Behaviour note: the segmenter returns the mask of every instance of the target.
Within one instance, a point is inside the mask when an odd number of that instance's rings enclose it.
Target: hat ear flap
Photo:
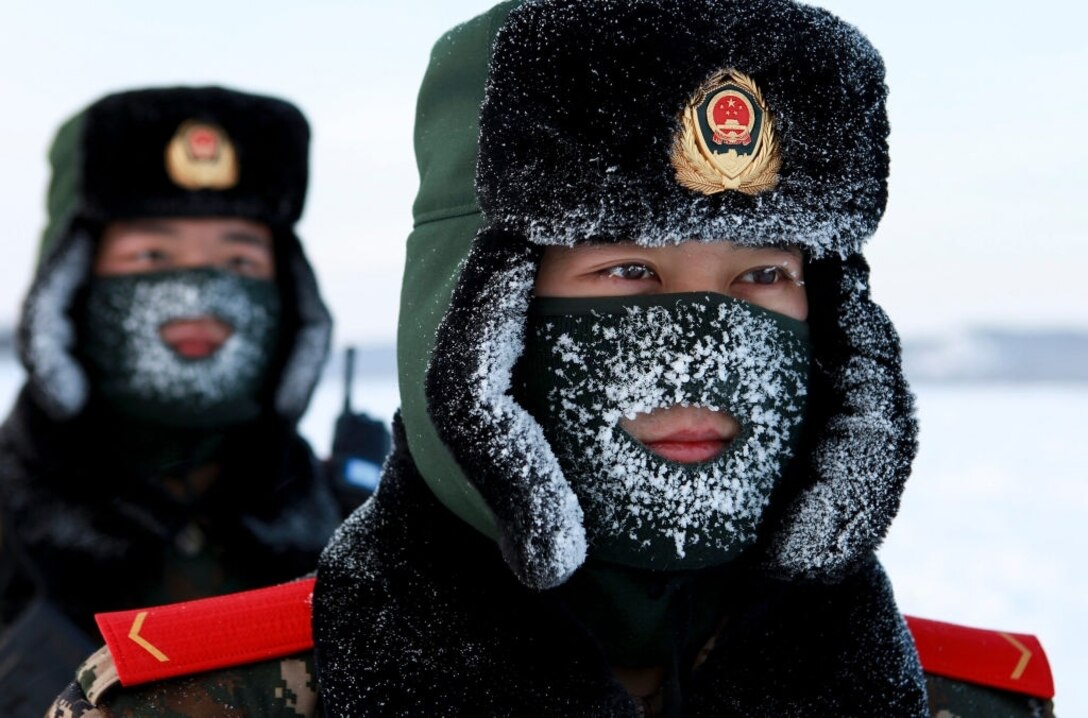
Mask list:
[[[297,306],[298,329],[275,394],[275,409],[280,416],[292,422],[297,421],[305,411],[320,377],[329,350],[332,328],[332,319],[321,297],[313,270],[306,257],[299,241],[292,236],[289,245],[286,269],[290,274]]]
[[[900,341],[889,318],[870,298],[868,266],[859,253],[844,260],[836,258],[814,261],[808,275],[814,355],[814,382],[818,382],[817,411],[810,419],[814,426],[808,485],[792,499],[771,539],[769,560],[772,570],[785,576],[837,580],[878,547],[899,507],[901,495],[918,447],[914,400],[902,370]]]
[[[534,589],[547,589],[563,583],[585,560],[586,540],[581,507],[537,421],[511,397],[512,371],[524,348],[527,307],[531,299],[540,250],[516,235],[485,227],[476,238],[438,333],[426,385],[428,407],[438,434],[494,514],[499,528],[499,542],[504,558],[521,582]]]
[[[51,417],[59,421],[72,418],[84,408],[88,399],[89,387],[87,375],[74,354],[77,339],[75,326],[70,314],[74,298],[89,277],[95,244],[86,229],[77,229],[42,262],[24,304],[18,338],[20,355],[29,375],[28,384],[38,402]]]

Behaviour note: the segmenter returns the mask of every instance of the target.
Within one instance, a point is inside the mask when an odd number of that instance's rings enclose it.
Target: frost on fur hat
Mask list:
[[[913,402],[900,366],[900,345],[892,325],[869,297],[868,269],[858,250],[878,225],[885,204],[888,156],[882,61],[861,33],[824,11],[784,0],[531,0],[503,6],[487,68],[474,182],[483,221],[467,250],[455,257],[452,222],[435,229],[434,197],[463,197],[455,183],[424,155],[415,240],[410,242],[399,343],[411,357],[434,341],[426,374],[426,403],[430,424],[420,421],[413,393],[405,392],[405,422],[413,456],[434,492],[451,510],[482,530],[476,504],[485,504],[507,563],[526,585],[542,589],[560,584],[584,562],[587,546],[580,505],[537,423],[510,395],[512,369],[520,355],[541,245],[628,241],[653,246],[692,240],[801,245],[808,256],[816,387],[821,403],[810,419],[811,443],[800,481],[775,498],[764,530],[763,564],[776,575],[834,580],[861,562],[879,544],[895,514],[916,447]],[[436,47],[431,68],[446,88],[467,85],[479,66],[452,66],[482,23],[457,28]],[[465,124],[459,116],[428,117],[425,80],[416,144]],[[455,287],[436,335],[420,334],[427,317],[420,307],[435,306],[450,282]],[[452,278],[425,276],[420,268],[444,251]],[[402,391],[413,382],[412,368],[402,360]],[[448,217],[459,217],[464,204],[450,205]],[[447,452],[454,462],[435,462]]]
[[[551,0],[526,3],[513,12],[497,38],[482,118],[477,182],[482,209],[491,222],[545,244],[569,244],[588,238],[655,244],[701,239],[750,244],[786,243],[803,245],[812,256],[853,253],[874,232],[885,208],[888,161],[884,68],[878,53],[857,30],[825,11],[786,0]],[[735,149],[741,159],[761,142],[774,141],[780,161],[775,184],[755,194],[731,191],[708,195],[677,183],[671,147],[683,130],[682,114],[700,88],[710,91],[710,101],[726,84],[713,76],[732,70],[741,74],[740,88],[719,98],[724,107],[696,108],[701,121],[709,108],[720,128],[727,125],[728,100],[744,112],[732,120],[760,137],[726,136],[719,149]]]

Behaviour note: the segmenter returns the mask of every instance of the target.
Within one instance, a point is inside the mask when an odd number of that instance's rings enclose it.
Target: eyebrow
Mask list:
[[[223,240],[230,243],[248,245],[266,249],[271,247],[272,243],[270,239],[260,234],[239,230],[235,230],[224,233],[221,237]]]
[[[170,237],[176,237],[178,233],[177,229],[169,224],[155,221],[156,220],[147,220],[140,219],[136,220],[132,220],[127,223],[130,228],[135,230],[157,234]]]

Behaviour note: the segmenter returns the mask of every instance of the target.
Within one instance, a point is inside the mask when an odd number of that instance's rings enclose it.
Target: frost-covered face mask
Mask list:
[[[597,298],[535,298],[530,305],[525,351],[516,376],[516,395],[539,422],[582,506],[591,558],[629,566],[665,570],[699,568],[729,562],[753,543],[767,504],[799,442],[807,392],[810,355],[807,324],[724,295],[703,293]],[[742,427],[731,444],[716,459],[684,465],[658,456],[620,427],[621,419],[678,405],[731,413]]]
[[[260,396],[276,346],[281,304],[276,284],[270,280],[249,278],[213,269],[191,269],[153,273],[92,278],[79,319],[82,353],[96,394],[114,409],[127,416],[166,426],[189,428],[220,428],[255,418],[261,411]],[[176,353],[159,335],[164,323],[210,316],[230,326],[230,337],[213,353],[203,358],[186,358]]]

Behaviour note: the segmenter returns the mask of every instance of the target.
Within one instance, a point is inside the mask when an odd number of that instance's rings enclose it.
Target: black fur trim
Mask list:
[[[875,230],[886,206],[888,163],[884,70],[879,54],[857,30],[823,10],[785,0],[541,0],[526,2],[511,13],[496,41],[482,114],[477,186],[482,208],[489,221],[543,244],[570,244],[585,240],[632,241],[650,245],[697,239],[752,244],[787,243],[804,245],[812,256],[853,254]],[[730,191],[708,197],[678,185],[669,157],[680,113],[695,90],[717,70],[737,68],[754,78],[775,118],[783,158],[778,189],[753,197]]]
[[[843,261],[834,256],[810,263],[807,274],[815,366],[807,448],[797,461],[800,479],[776,495],[762,533],[768,571],[783,577],[840,580],[878,547],[896,513],[918,444],[913,399],[902,371],[899,340],[889,319],[869,297],[868,267],[860,254]],[[503,553],[515,574],[530,588],[549,588],[561,584],[585,559],[585,539],[580,506],[537,422],[510,395],[512,367],[523,350],[526,305],[530,299],[539,251],[522,239],[498,229],[483,230],[477,238],[438,334],[425,389],[435,429],[497,518]]]
[[[89,386],[86,374],[75,356],[77,337],[70,313],[74,300],[90,275],[95,242],[86,229],[78,229],[57,244],[50,255],[44,258],[23,304],[17,337],[19,354],[28,374],[28,386],[38,404],[54,419],[60,421],[72,418],[84,408],[89,396]]]
[[[556,591],[533,592],[511,576],[494,544],[449,513],[433,496],[413,465],[399,421],[395,424],[395,448],[376,496],[343,523],[321,558],[314,597],[314,639],[323,706],[329,716],[581,716],[599,718],[636,718],[641,712],[615,679],[595,639],[573,619]],[[879,565],[872,559],[850,578],[835,586],[785,584],[754,577],[738,582],[737,591],[746,595],[703,667],[681,678],[682,715],[691,718],[834,718],[872,716],[915,718],[928,715],[918,659]]]
[[[280,281],[285,295],[291,298],[293,335],[285,353],[285,360],[275,391],[273,405],[277,414],[294,424],[305,412],[323,371],[330,347],[333,323],[331,315],[321,296],[316,277],[299,240],[292,234],[287,244],[277,246],[277,251],[286,254],[280,262]]]
[[[82,195],[78,215],[87,220],[103,222],[123,218],[217,216],[245,217],[277,227],[291,226],[301,216],[307,186],[309,133],[308,123],[296,107],[281,100],[215,87],[191,88],[183,87],[129,91],[108,96],[91,105],[85,112],[80,143],[79,185]],[[235,147],[239,170],[238,185],[224,190],[187,190],[177,186],[167,175],[164,158],[167,145],[183,122],[190,120],[207,121],[222,127]]]
[[[533,290],[539,251],[521,239],[499,230],[484,231],[477,237],[436,338],[434,354],[427,375],[426,394],[433,423],[443,441],[497,518],[503,554],[516,575],[528,586],[540,589],[560,585],[585,559],[586,544],[581,508],[538,424],[510,395],[512,370],[523,349],[526,309]]]
[[[917,427],[913,398],[902,370],[900,342],[891,322],[870,297],[868,265],[859,254],[842,261],[834,257],[811,263],[806,272],[815,365],[809,424],[812,435],[806,463],[807,483],[793,497],[777,497],[775,502],[781,519],[772,521],[770,563],[771,571],[791,577],[837,579],[871,554],[882,541],[896,513],[917,449]]]

